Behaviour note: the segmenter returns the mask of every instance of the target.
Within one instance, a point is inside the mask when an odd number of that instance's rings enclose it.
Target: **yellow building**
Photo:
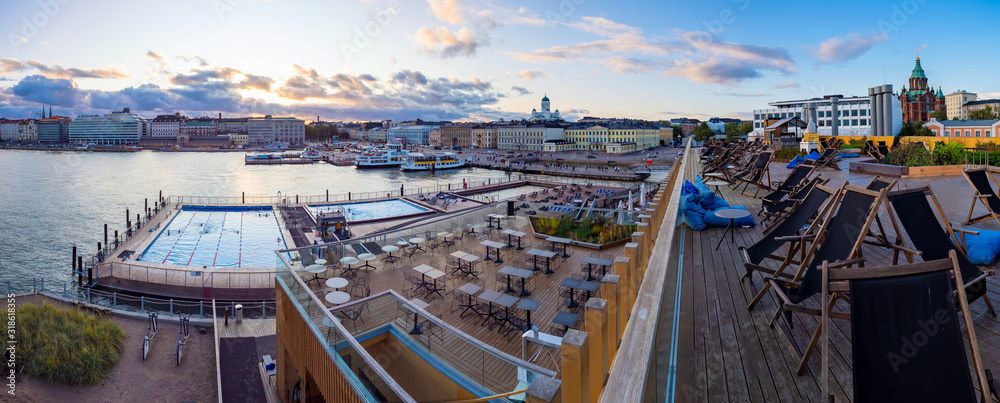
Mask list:
[[[564,131],[566,140],[576,143],[576,149],[589,151],[619,154],[634,152],[659,145],[660,137],[660,132],[659,128],[631,125],[594,125],[590,126],[571,126]]]
[[[472,145],[478,148],[484,148],[497,149],[497,139],[498,129],[496,126],[484,125],[476,125],[471,130],[471,135]]]
[[[950,120],[963,119],[969,119],[962,116],[962,107],[968,103],[977,100],[977,94],[969,92],[963,90],[959,90],[951,94],[946,95],[945,98],[947,118]]]
[[[246,134],[229,134],[228,136],[231,144],[235,146],[245,145],[249,144],[249,136]]]

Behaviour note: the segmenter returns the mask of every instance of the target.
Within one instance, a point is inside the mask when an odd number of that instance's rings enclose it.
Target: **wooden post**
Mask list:
[[[526,394],[526,403],[560,403],[563,401],[561,388],[562,380],[553,379],[543,375],[538,375],[527,389]]]
[[[639,231],[642,227],[642,223],[637,224],[637,231],[632,233],[632,243],[636,243],[636,253],[633,262],[638,269],[636,272],[641,273],[647,260],[648,251],[646,247],[644,236],[644,232]]]
[[[609,371],[608,348],[607,329],[607,300],[600,298],[590,298],[585,305],[585,326],[589,339],[588,343],[590,347],[590,382],[589,380],[591,402],[596,402],[599,398]]]
[[[626,244],[625,248],[626,252],[625,258],[629,259],[626,265],[627,279],[627,283],[623,285],[627,290],[627,299],[628,303],[625,307],[628,312],[631,313],[632,307],[637,295],[638,288],[636,279],[637,275],[636,272],[638,257],[638,244],[631,242]]]
[[[561,347],[561,372],[564,385],[563,392],[563,402],[590,402],[590,389],[588,384],[589,378],[588,334],[574,329],[569,329],[563,337]]]
[[[618,341],[620,342],[631,311],[631,297],[632,293],[630,271],[631,259],[628,257],[616,257],[614,261],[615,271],[620,276],[618,282],[617,287],[619,296],[618,301],[618,309],[620,313],[619,322],[619,330]]]
[[[78,283],[82,283],[82,280],[77,270],[77,248],[75,244],[74,244],[72,248],[72,255],[71,260],[72,270],[72,274],[76,274],[78,278]]]
[[[104,245],[108,246],[108,225],[106,222],[104,225]]]
[[[242,204],[246,204],[245,199],[245,191],[244,191],[242,192],[241,193],[241,198]]]
[[[329,202],[329,189],[326,189],[326,202]]]
[[[622,323],[621,300],[619,293],[619,284],[620,276],[613,274],[606,274],[600,283],[601,295],[607,302],[607,324],[606,328],[609,366],[614,359],[623,329],[619,327]]]

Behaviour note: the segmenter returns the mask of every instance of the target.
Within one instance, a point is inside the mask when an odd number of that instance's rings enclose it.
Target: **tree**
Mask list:
[[[918,121],[914,122],[905,122],[902,127],[898,135],[899,136],[915,136],[917,128],[922,126],[924,122],[922,121]]]
[[[946,110],[935,110],[931,115],[931,117],[937,119],[935,120],[942,121],[947,120],[947,114]]]
[[[679,125],[672,125],[673,130],[673,134],[675,138],[681,138],[684,136],[684,132],[683,128]]]
[[[990,120],[997,119],[997,113],[993,111],[992,106],[988,105],[983,109],[970,112],[970,120]]]
[[[739,123],[733,122],[725,124],[724,129],[727,139],[732,140],[736,138],[742,137],[752,131],[753,127],[751,122],[741,122]]]
[[[702,122],[701,124],[696,127],[693,131],[692,135],[696,141],[703,142],[709,139],[715,135],[715,132],[708,126],[706,122]]]
[[[920,126],[920,127],[916,129],[914,135],[917,136],[933,136],[935,135],[933,131],[931,131],[928,127],[924,126]]]

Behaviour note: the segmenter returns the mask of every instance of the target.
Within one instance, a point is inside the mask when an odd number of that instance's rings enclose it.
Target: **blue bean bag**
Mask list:
[[[859,154],[855,153],[840,153],[839,156],[843,158],[855,158],[859,157]]]
[[[703,222],[703,218],[707,211],[701,206],[699,197],[696,193],[682,197],[680,208],[681,206],[684,222],[688,226],[695,230],[700,231],[706,228],[706,224]]]
[[[746,211],[746,206],[738,206],[726,207],[716,210],[706,212],[703,218],[703,222],[708,225],[722,227],[728,226],[731,220],[718,217],[714,213],[719,210],[738,209]],[[757,226],[751,215],[743,218],[735,220],[735,226]]]
[[[709,204],[702,202],[701,204],[703,208],[707,211],[713,211],[721,208],[730,207],[730,205],[723,198],[719,197],[715,197],[713,202]]]
[[[988,265],[993,262],[1000,251],[1000,232],[987,230],[978,230],[979,236],[966,234],[965,239],[968,258],[973,264],[980,265]]]
[[[823,155],[815,151],[812,151],[806,158],[806,159],[811,160],[816,160],[822,156]]]
[[[798,165],[806,160],[805,156],[797,155],[785,166],[790,169],[794,168]]]
[[[697,189],[694,184],[693,184],[689,181],[685,180],[684,185],[683,183],[682,188],[681,195],[686,195],[694,193],[697,193]]]

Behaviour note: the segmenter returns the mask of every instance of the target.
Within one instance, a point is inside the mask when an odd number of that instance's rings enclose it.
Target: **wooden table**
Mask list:
[[[545,268],[543,272],[546,274],[551,274],[555,271],[551,270],[549,262],[552,257],[556,256],[556,253],[548,251],[537,249],[530,249],[526,254],[533,256],[533,265],[532,270],[537,271],[542,270],[538,265],[537,261],[537,257],[541,256],[545,258],[546,260]]]

